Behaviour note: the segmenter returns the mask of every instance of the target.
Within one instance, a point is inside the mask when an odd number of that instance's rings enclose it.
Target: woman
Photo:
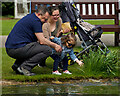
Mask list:
[[[51,8],[50,6],[50,11],[49,12],[50,16],[47,22],[43,24],[43,28],[42,26],[44,37],[45,35],[45,38],[49,39],[50,35],[51,36],[59,37],[63,32],[62,27],[61,29],[62,19],[61,20],[60,15],[59,8],[57,6],[52,6]],[[68,74],[72,74],[67,70],[68,64],[68,60],[66,56],[63,60],[63,65],[64,63],[63,67],[65,67],[65,69],[64,71],[63,69],[64,73]],[[58,70],[54,70],[56,69],[56,65],[54,61],[53,69],[53,73],[57,75],[61,75],[61,74]],[[64,33],[71,32],[69,31],[71,30],[68,29],[64,30]],[[55,60],[57,57],[58,56],[50,56]]]
[[[43,33],[45,37],[49,39],[50,35],[51,36],[59,37],[61,34],[62,32],[63,34],[63,31],[61,27],[62,23],[62,18],[61,20],[60,15],[59,8],[57,6],[53,6],[49,8],[49,11],[50,17],[47,22],[48,23],[44,23],[42,28],[43,28],[44,33]],[[64,33],[71,32],[69,31],[71,30],[68,29],[64,30]]]

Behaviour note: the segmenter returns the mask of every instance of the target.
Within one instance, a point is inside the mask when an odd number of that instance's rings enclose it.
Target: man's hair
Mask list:
[[[39,6],[37,10],[36,9],[36,13],[41,13],[39,14],[44,15],[47,11],[48,13],[48,8],[44,6]]]

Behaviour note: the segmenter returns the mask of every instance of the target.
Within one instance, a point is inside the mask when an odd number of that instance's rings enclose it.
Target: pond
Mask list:
[[[3,95],[1,96],[8,96],[6,95],[13,96],[18,96],[16,95],[23,96],[74,96],[79,95],[77,96],[81,95],[80,96],[84,94],[90,94],[88,95],[93,94],[102,94],[101,96],[103,96],[103,94],[108,96],[120,96],[120,85],[119,80],[115,81],[107,81],[101,82],[100,80],[96,80],[92,79],[91,80],[87,81],[89,80],[80,81],[78,80],[76,81],[72,80],[68,82],[60,82],[56,81],[49,83],[41,82],[43,83],[29,84],[15,85],[11,85],[3,86],[2,89],[2,93]],[[97,96],[99,95],[97,95],[95,95]]]

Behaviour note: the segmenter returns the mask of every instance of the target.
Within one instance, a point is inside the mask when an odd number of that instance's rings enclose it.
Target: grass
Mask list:
[[[94,66],[92,69],[92,66],[97,65],[96,61],[91,61],[93,60],[92,58],[90,62],[89,59],[90,60],[89,58],[85,58],[82,60],[87,60],[83,63],[85,63],[84,67],[81,68],[78,64],[70,65],[69,65],[68,69],[74,74],[70,75],[67,75],[63,74],[62,76],[58,76],[54,75],[51,74],[53,66],[53,60],[49,57],[46,62],[47,66],[48,67],[42,68],[41,68],[37,66],[31,71],[34,72],[38,75],[34,76],[28,76],[20,75],[16,75],[15,72],[12,71],[11,67],[14,62],[14,59],[10,58],[7,54],[6,55],[5,48],[2,48],[2,79],[10,80],[21,81],[50,81],[55,80],[66,81],[71,79],[74,80],[80,79],[95,78],[99,79],[100,78],[120,78],[120,75],[118,74],[120,71],[120,70],[117,70],[117,68],[114,70],[113,71],[115,74],[110,73],[105,70],[93,71],[95,70]],[[118,53],[120,49],[120,47],[109,47],[109,48],[113,53],[114,51]],[[73,49],[76,51],[78,51],[82,50],[81,48],[77,47]],[[116,62],[118,63],[114,63],[116,64],[120,63],[120,62]],[[119,52],[119,56],[120,58],[120,54]],[[104,64],[104,60],[102,63]],[[95,62],[93,63],[89,63],[91,62]],[[98,63],[98,66],[100,63],[102,62]],[[110,58],[112,56],[111,54]],[[104,59],[103,57],[102,59]],[[112,64],[111,62],[110,64]],[[95,74],[96,73],[98,74]]]
[[[12,15],[6,15],[4,16],[0,16],[0,18],[11,18],[11,19],[15,17]]]
[[[2,20],[2,35],[8,35],[16,23],[19,19],[11,19],[7,20]],[[91,24],[96,25],[109,24],[114,24],[114,20],[85,20],[85,21],[90,23]],[[112,34],[115,32],[104,32],[104,34]]]
[[[51,74],[53,65],[53,60],[50,58],[48,58],[46,63],[47,65],[47,67],[45,68],[40,68],[36,66],[32,71],[36,73],[38,75],[34,76],[30,76],[32,77],[20,75],[16,75],[15,72],[12,71],[11,67],[14,62],[14,59],[10,58],[7,54],[6,55],[5,48],[2,48],[2,79],[12,80],[21,81],[43,81],[60,80],[66,80],[73,79],[95,78],[116,78],[114,77],[120,78],[119,73],[116,68],[115,72],[113,69],[112,72],[109,70],[105,71],[107,70],[103,69],[105,70],[101,70],[96,74],[95,75],[96,71],[92,71],[93,69],[92,70],[93,63],[95,63],[97,68],[97,64],[101,66],[105,63],[104,62],[100,62],[98,58],[100,56],[102,55],[97,56],[92,53],[91,52],[91,56],[94,55],[94,58],[84,58],[86,65],[89,64],[87,68],[86,67],[80,68],[80,66],[76,64],[69,66],[69,70],[73,73],[72,75],[68,75],[56,76]],[[19,19],[10,19],[8,20],[1,20],[2,22],[2,35],[8,35],[18,20]],[[113,20],[86,20],[86,22],[88,22],[94,25],[107,24],[114,24]],[[120,50],[120,47],[110,47],[110,50],[117,52],[120,52],[117,50]],[[79,51],[83,49],[80,48],[74,48],[75,51]],[[112,59],[112,57],[115,58],[113,57],[117,55],[113,55],[113,54],[108,57]],[[96,57],[97,57],[96,59],[98,59],[99,63],[96,61],[98,60],[94,61],[95,56]],[[102,58],[101,56],[101,61],[104,60],[103,56]],[[105,62],[113,62],[109,60]],[[120,58],[120,53],[118,53],[118,54]],[[116,64],[120,63],[120,62],[116,63]],[[89,70],[87,73],[88,68]],[[119,65],[118,68],[120,67]],[[108,31],[107,33],[109,33]],[[109,68],[111,68],[110,66]],[[89,63],[90,62],[92,63]]]
[[[11,19],[7,20],[2,20],[2,35],[8,35],[11,31],[14,26],[18,21],[18,19]]]

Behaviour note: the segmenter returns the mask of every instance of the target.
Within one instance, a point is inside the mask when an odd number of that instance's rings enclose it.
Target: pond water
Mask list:
[[[3,86],[2,89],[2,93],[3,95],[1,96],[8,96],[6,95],[13,96],[17,96],[19,94],[21,96],[25,96],[23,95],[28,96],[73,96],[86,94],[102,94],[110,96],[120,96],[120,85],[119,81],[114,81],[110,82],[112,81],[103,82],[95,81],[95,80],[91,82],[82,81],[81,83],[81,81],[69,82],[61,82],[57,83],[59,82],[43,83],[32,84],[24,85],[11,85]],[[99,95],[95,95],[97,96]]]

